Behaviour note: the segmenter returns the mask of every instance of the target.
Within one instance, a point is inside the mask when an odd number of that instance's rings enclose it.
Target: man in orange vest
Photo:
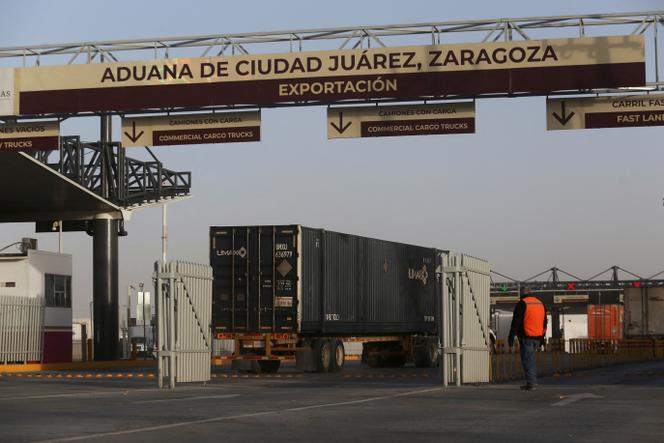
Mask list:
[[[543,303],[537,298],[529,294],[528,290],[523,285],[520,289],[520,300],[515,307],[512,320],[508,341],[510,347],[514,346],[514,337],[518,336],[520,347],[520,355],[523,369],[526,376],[526,384],[520,387],[524,390],[533,390],[537,384],[537,369],[535,356],[537,349],[545,343],[545,338],[547,326],[547,319],[546,310]]]

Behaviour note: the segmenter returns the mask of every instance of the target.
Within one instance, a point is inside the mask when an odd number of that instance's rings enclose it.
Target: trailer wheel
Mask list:
[[[407,359],[407,355],[404,353],[400,355],[391,355],[383,357],[382,367],[401,367],[405,366]]]
[[[338,339],[333,340],[334,345],[333,372],[338,372],[342,371],[345,361],[345,351],[343,341]]]
[[[425,342],[420,345],[415,347],[413,353],[413,358],[414,362],[417,367],[433,367],[437,366],[438,362],[438,354],[437,343],[435,339],[428,338]]]
[[[268,360],[264,361],[258,361],[259,374],[260,373],[275,373],[279,370],[281,361],[279,360]]]
[[[375,343],[363,343],[363,359],[366,358],[366,364],[371,368],[376,368],[384,366],[384,360],[379,352],[380,348],[379,344]]]
[[[316,360],[317,372],[325,373],[333,370],[333,344],[330,340],[324,339],[317,339],[314,343],[314,348]]]

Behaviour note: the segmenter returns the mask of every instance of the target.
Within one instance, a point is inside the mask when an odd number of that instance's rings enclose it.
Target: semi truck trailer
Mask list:
[[[422,368],[437,365],[439,348],[436,332],[436,313],[439,285],[436,270],[445,251],[430,248],[294,225],[273,226],[214,226],[210,228],[210,261],[213,271],[212,326],[216,339],[235,341],[232,365],[234,369],[252,372],[276,372],[283,360],[295,358],[298,369],[309,372],[327,372],[342,371],[345,359],[344,342],[358,341],[363,343],[362,360],[370,366],[402,366],[409,361]]]

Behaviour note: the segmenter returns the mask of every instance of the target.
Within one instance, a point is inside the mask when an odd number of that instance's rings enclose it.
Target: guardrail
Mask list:
[[[586,339],[554,340],[550,339],[543,350],[538,351],[536,355],[538,370],[538,376],[546,376],[570,373],[579,370],[603,367],[619,364],[664,359],[664,340],[647,339],[631,340],[596,340]],[[515,380],[524,378],[520,360],[518,342],[512,349],[500,339],[495,344],[491,357],[491,382]]]

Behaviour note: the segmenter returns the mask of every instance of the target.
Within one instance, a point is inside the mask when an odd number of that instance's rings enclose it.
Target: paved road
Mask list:
[[[158,391],[152,378],[48,378],[0,377],[0,440],[4,442],[19,441],[135,441],[145,442],[260,441],[308,442],[313,441],[444,441],[613,442],[664,442],[664,361],[578,373],[573,376],[543,379],[539,389],[533,392],[520,392],[517,383],[441,389],[436,383],[435,373],[413,368],[371,371],[356,364],[349,366],[344,374],[298,374],[287,367],[281,377],[235,378],[226,370],[216,370],[217,378],[205,386],[180,386],[174,391]]]

